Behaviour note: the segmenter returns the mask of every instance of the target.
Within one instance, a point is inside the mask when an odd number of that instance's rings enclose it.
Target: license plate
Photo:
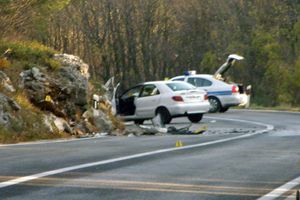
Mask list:
[[[203,101],[203,98],[200,96],[191,95],[186,97],[186,98],[190,100],[197,101]]]

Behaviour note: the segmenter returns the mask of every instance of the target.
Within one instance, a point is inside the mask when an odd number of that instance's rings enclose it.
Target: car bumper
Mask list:
[[[244,94],[236,94],[238,95],[223,96],[219,98],[223,107],[240,106],[244,106],[248,104],[249,104],[249,99],[248,95]]]
[[[179,103],[169,106],[168,105],[168,109],[172,117],[173,116],[185,115],[192,114],[203,113],[207,113],[210,107],[210,105],[208,101],[204,101],[206,102],[198,103]]]

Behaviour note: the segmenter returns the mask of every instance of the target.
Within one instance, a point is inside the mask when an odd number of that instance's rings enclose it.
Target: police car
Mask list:
[[[245,106],[249,105],[250,97],[250,93],[251,85],[246,88],[241,84],[229,83],[225,82],[224,78],[222,76],[234,63],[236,60],[240,60],[244,59],[243,57],[235,54],[230,54],[227,60],[218,70],[214,75],[204,74],[196,74],[195,71],[190,71],[189,73],[182,76],[178,76],[171,79],[173,81],[184,81],[189,83],[197,87],[205,90],[208,94],[208,98],[211,106],[209,112],[226,112],[230,107],[237,106]]]

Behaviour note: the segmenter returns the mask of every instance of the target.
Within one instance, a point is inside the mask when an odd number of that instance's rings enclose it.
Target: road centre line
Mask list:
[[[178,151],[206,146],[237,140],[246,138],[250,137],[270,131],[275,128],[271,125],[258,122],[244,120],[234,119],[208,117],[206,118],[228,121],[234,121],[259,125],[266,127],[265,129],[254,132],[256,133],[251,133],[233,137],[219,140],[201,143],[180,147],[163,149],[142,153],[116,158],[105,160],[88,163],[63,168],[44,172],[31,175],[10,180],[4,182],[0,182],[0,189],[3,188],[15,185],[37,179],[53,175],[60,174],[66,172],[77,170],[85,168],[91,167],[108,164],[123,161],[138,158],[170,152]]]

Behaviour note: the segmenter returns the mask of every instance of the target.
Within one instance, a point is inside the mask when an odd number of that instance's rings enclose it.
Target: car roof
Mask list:
[[[173,77],[172,79],[180,78],[189,77],[202,77],[209,78],[213,78],[213,75],[207,74],[195,74],[193,75],[184,75]]]
[[[206,74],[197,74],[193,75],[188,75],[191,77],[203,77],[212,78],[213,76],[214,75]]]
[[[182,81],[173,81],[170,80],[166,81],[153,81],[141,83],[142,85],[147,84],[164,84],[177,82],[182,83]]]

